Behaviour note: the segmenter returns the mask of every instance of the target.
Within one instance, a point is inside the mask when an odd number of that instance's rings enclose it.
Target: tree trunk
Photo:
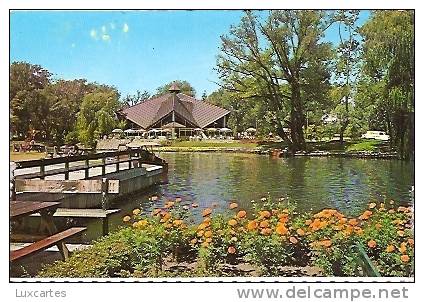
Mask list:
[[[306,145],[303,132],[304,120],[302,104],[301,100],[300,87],[298,83],[292,83],[291,88],[292,88],[291,97],[291,103],[292,103],[290,116],[291,136],[292,145],[290,150],[294,152],[299,151],[306,151]]]

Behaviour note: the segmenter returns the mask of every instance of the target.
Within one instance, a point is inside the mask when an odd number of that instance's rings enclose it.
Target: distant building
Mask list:
[[[338,122],[338,120],[337,116],[330,114],[326,114],[324,115],[323,115],[321,119],[324,124],[330,124]]]
[[[192,135],[195,131],[206,130],[209,128],[223,128],[227,127],[228,116],[231,112],[226,109],[213,105],[205,101],[198,100],[185,94],[181,93],[179,87],[174,83],[170,88],[168,93],[145,101],[122,110],[119,115],[130,123],[130,127],[136,129],[142,129],[146,131],[158,130],[171,132],[173,136],[179,137]]]

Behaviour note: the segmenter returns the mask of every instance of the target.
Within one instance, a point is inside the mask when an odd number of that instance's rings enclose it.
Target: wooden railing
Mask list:
[[[17,175],[16,178],[38,178],[43,179],[47,176],[62,174],[65,174],[65,180],[69,180],[69,173],[72,172],[84,170],[85,172],[84,179],[90,178],[89,171],[91,168],[102,167],[102,175],[106,175],[106,166],[112,165],[116,165],[116,172],[120,171],[120,164],[124,163],[128,163],[128,169],[132,169],[133,165],[140,166],[144,163],[147,164],[154,164],[163,166],[167,163],[145,149],[139,149],[131,149],[123,151],[118,151],[88,154],[84,155],[70,156],[47,159],[33,160],[16,162],[16,170],[32,168],[39,168],[39,171],[20,175]],[[60,164],[64,164],[64,167],[50,170],[46,170],[46,167]],[[79,165],[70,166],[70,163],[83,162],[83,164]],[[93,161],[97,161],[94,164]]]

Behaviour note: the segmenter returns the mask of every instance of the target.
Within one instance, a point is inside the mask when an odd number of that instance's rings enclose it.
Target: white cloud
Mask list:
[[[104,24],[101,28],[102,32],[105,33],[106,33],[106,27]]]
[[[95,29],[93,29],[90,31],[90,35],[93,39],[97,40],[98,39],[97,32]]]
[[[114,23],[110,23],[110,27],[113,31],[115,28],[115,24]]]
[[[110,35],[106,34],[103,34],[102,36],[102,40],[105,41],[110,41],[111,39]]]
[[[124,23],[123,28],[123,32],[126,33],[129,31],[129,27],[127,23]]]

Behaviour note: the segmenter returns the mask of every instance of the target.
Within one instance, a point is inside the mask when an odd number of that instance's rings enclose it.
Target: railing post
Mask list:
[[[41,160],[40,171],[40,179],[44,179],[45,177],[45,166],[44,159]]]
[[[116,172],[119,172],[120,165],[119,161],[120,159],[119,152],[116,157],[117,162],[116,165]]]
[[[102,175],[103,177],[106,173],[106,160],[105,153],[102,153],[102,168],[101,166],[102,170]]]
[[[129,149],[129,152],[128,157],[129,155],[128,166],[129,166],[128,168],[130,171],[132,164],[132,151],[133,150]]]
[[[85,165],[84,167],[85,171],[85,179],[88,179],[89,177],[89,155],[87,155],[85,161]]]
[[[102,178],[101,192],[102,196],[102,208],[103,210],[107,210],[108,208],[108,188],[108,182],[107,178]]]
[[[65,166],[65,171],[64,176],[65,174],[65,180],[69,180],[69,157],[66,157]]]

